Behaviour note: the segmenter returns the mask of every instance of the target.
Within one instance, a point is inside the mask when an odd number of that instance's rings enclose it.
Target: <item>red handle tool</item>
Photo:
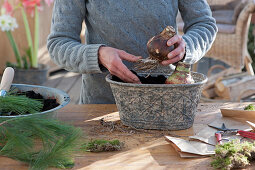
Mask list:
[[[222,135],[219,131],[218,133],[215,133],[216,141],[217,139],[217,144],[221,145],[222,143]]]
[[[232,129],[226,128],[225,124],[223,123],[221,127],[211,126],[213,125],[208,125],[208,126],[219,130],[221,131],[217,131],[215,134],[216,140],[217,140],[217,144],[222,144],[222,135],[231,135],[229,134],[233,135],[232,134],[234,135],[238,133],[240,136],[248,138],[255,140],[255,133],[241,130],[236,129]]]
[[[244,131],[242,130],[238,130],[237,133],[238,133],[243,137],[245,137],[255,140],[255,133],[251,132]]]

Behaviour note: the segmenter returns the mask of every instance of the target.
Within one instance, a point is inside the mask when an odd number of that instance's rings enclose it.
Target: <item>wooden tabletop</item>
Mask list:
[[[237,103],[217,103],[219,104],[211,103],[201,103],[198,107],[194,124],[192,128],[186,130],[176,131],[139,130],[127,127],[120,122],[116,106],[114,105],[69,105],[58,111],[57,116],[61,120],[82,128],[85,134],[87,139],[105,139],[109,140],[117,139],[124,143],[125,148],[121,151],[98,153],[77,153],[75,156],[75,167],[72,169],[120,169],[124,170],[129,169],[174,169],[194,169],[198,170],[211,169],[210,164],[211,158],[192,158],[187,159],[181,158],[171,145],[164,140],[164,135],[180,136],[183,137],[193,135],[205,127],[211,122],[221,116],[219,108],[223,106],[232,108],[246,105],[244,102],[243,104]],[[19,169],[28,169],[27,165],[11,159],[3,157],[0,157],[0,165],[1,169]],[[104,124],[99,120],[104,117]]]

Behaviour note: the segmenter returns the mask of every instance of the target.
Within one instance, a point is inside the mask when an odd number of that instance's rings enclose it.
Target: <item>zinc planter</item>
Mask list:
[[[207,80],[206,76],[200,73],[191,72],[195,82],[194,84],[137,84],[117,82],[112,80],[111,74],[106,77],[106,81],[110,84],[116,103],[119,112],[120,118],[123,124],[132,127],[142,129],[172,130],[177,130],[188,129],[193,125],[195,114],[200,98],[203,84],[205,84]],[[140,76],[147,75],[141,73]]]
[[[40,64],[38,69],[19,69],[15,68],[15,74],[13,82],[19,84],[28,84],[37,85],[41,85],[46,82],[48,77],[48,73],[49,67],[46,65]]]
[[[65,106],[70,102],[70,98],[68,95],[68,94],[61,90],[54,88],[47,87],[43,86],[32,85],[20,84],[12,84],[11,89],[14,89],[19,91],[20,92],[33,91],[42,95],[44,99],[56,99],[57,103],[59,103],[59,106],[56,107],[42,112],[30,114],[21,115],[13,116],[0,116],[0,122],[11,118],[16,118],[30,116],[38,116],[41,118],[56,118],[56,115],[57,111]]]

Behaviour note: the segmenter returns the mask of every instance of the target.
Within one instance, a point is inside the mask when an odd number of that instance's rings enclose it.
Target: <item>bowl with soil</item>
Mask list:
[[[172,73],[168,75],[152,73],[148,76],[148,73],[139,73],[137,74],[142,84],[125,83],[115,76],[108,75],[105,80],[109,83],[113,93],[122,123],[125,125],[135,128],[147,129],[170,130],[177,130],[188,129],[193,125],[196,109],[200,99],[203,84],[205,84],[207,80],[206,76],[200,73],[190,72],[190,74],[193,78],[194,82],[186,84],[164,84],[177,74]]]
[[[54,88],[49,88],[51,87],[33,85],[21,84],[13,84],[12,83],[10,91],[14,94],[11,94],[18,97],[24,97],[38,101],[42,104],[39,111],[33,113],[27,112],[21,114],[13,109],[13,111],[3,112],[1,112],[0,119],[2,121],[7,119],[14,118],[30,116],[38,116],[47,118],[48,117],[53,118],[56,116],[56,112],[57,110],[62,108],[70,102],[70,99],[68,95],[64,91]]]

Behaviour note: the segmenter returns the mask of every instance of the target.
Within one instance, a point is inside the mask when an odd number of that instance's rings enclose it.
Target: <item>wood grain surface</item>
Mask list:
[[[186,138],[188,136],[194,135],[205,127],[217,118],[221,118],[220,109],[222,107],[233,108],[247,105],[247,103],[201,103],[198,108],[194,124],[192,128],[186,130],[176,131],[139,130],[124,126],[120,121],[117,110],[116,105],[69,105],[57,112],[57,117],[61,120],[81,128],[84,132],[87,140],[94,139],[119,139],[120,141],[125,143],[124,148],[122,151],[100,153],[92,153],[80,152],[75,154],[75,167],[72,169],[120,169],[124,170],[129,169],[174,169],[194,169],[199,170],[212,169],[210,166],[211,157],[186,159],[180,157],[172,146],[164,140],[164,135],[168,135]],[[0,157],[0,165],[1,169],[21,170],[29,168],[24,164],[8,158]],[[104,121],[103,126],[102,123],[102,117]]]

